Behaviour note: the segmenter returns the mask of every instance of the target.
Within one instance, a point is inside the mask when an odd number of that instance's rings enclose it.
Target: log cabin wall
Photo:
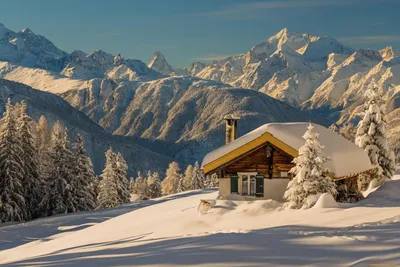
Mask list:
[[[292,162],[293,158],[278,148],[268,143],[240,158],[228,164],[223,170],[224,174],[229,175],[236,174],[239,172],[256,172],[262,175],[267,178],[284,178],[280,176],[282,172],[288,172],[294,165]],[[267,146],[270,146],[272,149],[271,154],[272,158],[267,156]]]

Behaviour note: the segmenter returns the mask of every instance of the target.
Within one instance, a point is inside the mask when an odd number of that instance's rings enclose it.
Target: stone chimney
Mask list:
[[[227,144],[233,141],[237,138],[237,121],[241,118],[231,114],[223,116],[225,121],[226,121],[226,144]]]

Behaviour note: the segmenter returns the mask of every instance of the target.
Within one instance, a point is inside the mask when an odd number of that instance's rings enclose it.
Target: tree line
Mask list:
[[[85,149],[85,141],[79,134],[71,145],[67,128],[62,125],[60,121],[56,121],[51,128],[46,116],[41,116],[37,123],[27,114],[27,104],[23,102],[13,105],[9,99],[5,107],[4,115],[0,122],[0,222],[23,221],[59,214],[116,207],[121,204],[129,203],[131,199],[131,194],[137,194],[142,199],[156,198],[165,195],[177,193],[182,191],[216,186],[217,180],[216,176],[204,177],[197,162],[194,167],[189,164],[184,175],[180,174],[180,168],[176,162],[172,162],[167,170],[165,179],[161,182],[160,175],[156,172],[148,172],[147,177],[143,178],[139,172],[137,179],[128,179],[128,165],[121,154],[114,152],[111,147],[105,154],[106,160],[104,169],[99,177],[95,174],[92,162]]]
[[[166,172],[165,179],[161,182],[158,172],[151,173],[150,170],[147,174],[147,177],[143,177],[139,171],[136,179],[130,178],[130,185],[131,193],[138,195],[140,199],[156,198],[165,195],[169,195],[191,190],[210,188],[218,186],[218,178],[215,174],[206,176],[202,172],[199,164],[197,161],[194,166],[188,165],[184,173],[182,173],[178,163],[176,162],[171,162]]]

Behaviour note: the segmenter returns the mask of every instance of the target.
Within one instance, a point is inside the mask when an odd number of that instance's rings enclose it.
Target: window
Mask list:
[[[254,196],[256,193],[256,180],[255,176],[252,175],[250,179],[250,195]]]
[[[245,174],[247,173],[243,174],[240,174],[242,187],[241,193],[242,195],[246,195],[255,196],[256,194],[256,172],[253,176],[253,173],[249,174]]]
[[[243,175],[242,178],[242,194],[244,195],[248,195],[248,177],[247,175]]]

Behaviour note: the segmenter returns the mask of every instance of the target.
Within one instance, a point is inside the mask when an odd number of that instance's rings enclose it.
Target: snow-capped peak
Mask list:
[[[34,32],[28,28],[24,28],[26,29],[21,30],[21,33],[30,34],[34,34]]]
[[[154,70],[162,74],[167,75],[168,75],[175,71],[174,70],[172,66],[169,65],[165,58],[165,57],[161,52],[157,51],[156,50],[153,57],[148,65],[149,68]]]
[[[120,65],[125,63],[125,61],[122,57],[121,54],[118,54],[118,55],[114,57],[114,64],[116,65]]]
[[[395,54],[392,47],[390,46],[387,47],[381,50],[379,50],[380,55],[381,55],[383,60],[388,61],[394,58],[395,56]]]

